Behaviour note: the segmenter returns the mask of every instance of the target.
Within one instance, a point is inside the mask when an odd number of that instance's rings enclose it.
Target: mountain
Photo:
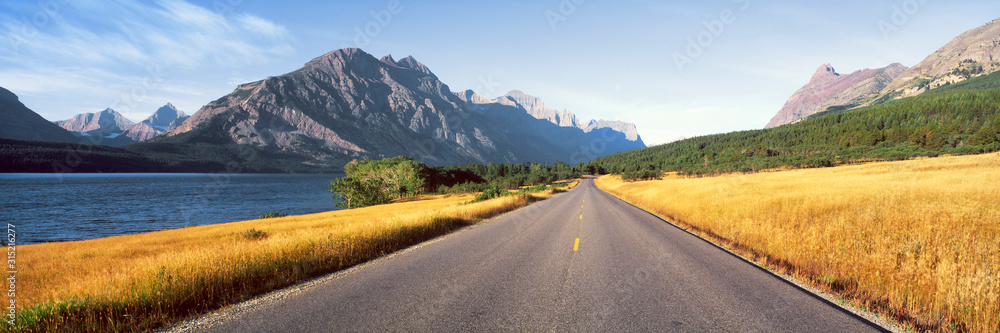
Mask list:
[[[77,115],[68,120],[56,121],[55,124],[68,131],[72,132],[85,136],[99,136],[107,138],[115,138],[129,128],[136,124],[111,108],[108,108],[98,113],[85,113]]]
[[[132,142],[127,143],[143,142],[167,133],[177,127],[189,118],[184,112],[179,110],[170,103],[168,103],[156,111],[149,117],[141,122],[129,128],[122,133],[122,136],[129,138]]]
[[[402,59],[398,62],[393,59],[391,55],[388,55],[379,60],[386,64],[395,67],[415,70],[430,76],[437,80],[437,75],[432,73],[428,67],[421,63],[411,56],[407,56],[406,58]]]
[[[339,168],[352,159],[389,157],[406,154],[428,164],[456,164],[472,162],[570,161],[573,154],[580,158],[581,147],[591,144],[594,137],[578,127],[563,127],[545,120],[536,119],[519,107],[506,105],[501,114],[486,112],[487,105],[477,106],[474,102],[486,102],[485,98],[470,101],[457,96],[425,66],[411,56],[397,62],[389,55],[379,60],[359,49],[340,49],[314,59],[296,71],[239,86],[230,94],[211,102],[166,136],[141,145],[142,149],[170,149],[167,144],[195,146],[207,143],[241,149],[248,147],[271,153],[281,153],[300,164],[324,168]]]
[[[71,133],[48,121],[22,104],[14,93],[4,88],[0,87],[0,138],[40,141],[73,142],[78,141]]]
[[[128,142],[130,143],[146,141],[166,133],[165,131],[155,127],[146,122],[141,122],[124,131],[121,136],[129,139],[133,142]]]
[[[168,102],[165,106],[161,107],[149,117],[138,123],[133,123],[121,114],[110,108],[98,113],[86,113],[77,115],[70,119],[56,122],[54,123],[80,137],[87,136],[92,138],[101,137],[100,141],[94,143],[110,146],[120,146],[149,140],[155,137],[165,134],[174,129],[190,117]]]
[[[633,142],[632,146],[636,146],[639,148],[630,148],[624,150],[631,150],[645,147],[645,145],[642,141],[639,135],[635,124],[618,121],[602,120],[592,120],[585,125],[582,129],[586,132],[591,133],[589,132],[605,129],[620,133],[624,136],[627,141]]]
[[[877,94],[898,76],[908,69],[903,65],[895,63],[883,68],[858,70],[848,75],[839,75],[831,65],[825,64],[819,67],[808,83],[793,94],[779,112],[771,119],[765,128],[770,128],[799,121],[833,106],[859,104],[872,96]]]
[[[178,110],[175,106],[170,103],[168,103],[156,111],[149,117],[141,122],[149,125],[154,128],[167,132],[175,128],[190,117],[182,111]]]
[[[478,110],[491,119],[494,124],[502,124],[508,133],[515,130],[515,137],[533,136],[542,135],[545,141],[561,146],[563,150],[575,150],[571,156],[563,161],[578,162],[585,156],[594,156],[586,159],[646,147],[639,136],[634,124],[616,121],[592,120],[584,124],[579,121],[575,114],[566,110],[561,111],[546,107],[542,99],[515,90],[493,100],[481,96],[470,90],[456,94],[474,110]],[[523,114],[531,117],[522,119],[522,123],[512,123],[512,119]],[[554,124],[559,128],[550,128]],[[545,121],[540,123],[535,120]],[[584,147],[579,147],[582,142]]]
[[[587,164],[600,172],[622,173],[641,178],[646,170],[700,174],[738,173],[778,169],[824,167],[857,162],[891,161],[930,156],[994,153],[1000,149],[1000,90],[971,89],[941,91],[856,109],[825,112],[827,116],[813,117],[794,123],[773,128],[741,131],[690,138],[648,148],[634,150],[592,160]],[[998,87],[999,76],[990,80],[978,80],[976,86]]]
[[[528,95],[518,90],[514,90],[499,98],[496,102],[506,105],[522,108],[535,118],[546,120],[554,124],[564,127],[575,127],[582,128],[578,120],[574,114],[566,110],[560,111],[546,107],[544,103],[539,98]]]
[[[903,98],[918,95],[935,88],[960,82],[970,78],[989,74],[1000,70],[1000,18],[979,27],[970,30],[960,35],[913,67],[903,73],[881,91],[881,95],[893,98]]]

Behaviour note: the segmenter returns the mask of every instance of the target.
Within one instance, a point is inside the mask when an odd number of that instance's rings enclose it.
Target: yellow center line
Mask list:
[[[578,251],[580,238],[576,238],[573,250],[576,251]]]
[[[583,220],[582,219],[582,213],[579,217],[579,219]]]

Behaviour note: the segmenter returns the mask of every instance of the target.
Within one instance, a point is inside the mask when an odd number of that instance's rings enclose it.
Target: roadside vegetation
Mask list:
[[[425,195],[380,206],[336,211],[310,215],[279,217],[73,242],[22,245],[18,247],[18,263],[31,268],[18,272],[18,314],[16,331],[31,332],[55,331],[104,332],[148,331],[315,277],[340,270],[373,259],[549,197],[578,182],[561,182],[549,188],[515,193],[473,203],[474,194]]]
[[[624,182],[617,175],[598,178],[597,185],[602,189],[780,273],[788,274],[844,298],[849,303],[887,317],[918,331],[999,332],[1000,325],[1000,181],[1000,154],[986,154],[845,166],[830,168],[699,177],[668,174],[661,180],[642,182]]]

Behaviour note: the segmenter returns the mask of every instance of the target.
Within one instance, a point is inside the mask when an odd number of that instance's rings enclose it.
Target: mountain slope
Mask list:
[[[921,94],[931,89],[963,81],[972,77],[989,74],[1000,70],[1000,18],[979,27],[970,30],[960,35],[915,66],[907,70],[882,90],[882,95],[898,98],[903,98]]]
[[[69,142],[76,142],[78,141],[71,133],[48,121],[22,104],[16,95],[8,90],[0,87],[0,138],[5,138],[23,140]]]
[[[428,164],[446,164],[568,160],[576,148],[586,143],[589,138],[581,128],[568,128],[575,133],[565,132],[557,125],[528,116],[519,118],[516,113],[504,118],[511,121],[501,126],[497,118],[474,108],[454,93],[426,67],[411,57],[396,62],[391,56],[378,59],[358,49],[341,49],[307,62],[301,69],[286,74],[239,86],[234,92],[208,104],[164,138],[150,141],[156,144],[188,144],[245,145],[296,156],[300,163],[323,168],[338,168],[352,159],[408,155]],[[547,139],[553,136],[568,139],[555,142]]]
[[[856,104],[873,95],[877,94],[899,75],[904,72],[907,68],[901,64],[895,63],[884,68],[859,70],[847,75],[839,75],[830,64],[826,64],[819,67],[808,83],[793,94],[779,112],[771,119],[765,128],[770,128],[795,122],[833,106]]]
[[[621,153],[593,160],[589,165],[598,170],[615,173],[626,173],[647,170],[677,171],[690,174],[737,172],[749,172],[777,168],[823,167],[860,161],[899,160],[917,157],[947,154],[974,154],[1000,151],[1000,90],[961,90],[946,92],[936,92],[848,111],[844,110],[769,129],[743,131],[692,138],[658,146]]]

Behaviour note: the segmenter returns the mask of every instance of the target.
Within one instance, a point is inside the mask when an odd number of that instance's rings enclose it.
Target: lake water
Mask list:
[[[202,225],[256,219],[258,215],[278,210],[293,215],[323,212],[337,209],[328,190],[330,181],[343,175],[182,174],[0,174],[0,195],[3,199],[0,215],[4,224],[13,222],[18,228],[17,240],[20,244],[87,239],[178,228],[190,225]]]

